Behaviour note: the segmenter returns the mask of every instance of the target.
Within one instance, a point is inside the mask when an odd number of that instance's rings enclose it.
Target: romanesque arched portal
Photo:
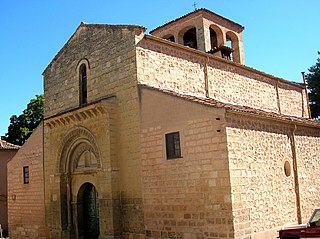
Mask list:
[[[90,131],[82,127],[78,127],[70,132],[65,138],[60,149],[60,159],[57,168],[60,174],[60,194],[61,218],[62,238],[99,238],[99,200],[97,196],[97,191],[94,182],[89,182],[101,167],[100,162],[100,155],[95,138]],[[90,237],[85,236],[90,234]]]

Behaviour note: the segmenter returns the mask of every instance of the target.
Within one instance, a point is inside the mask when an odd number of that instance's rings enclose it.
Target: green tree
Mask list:
[[[31,99],[26,108],[21,115],[17,116],[18,115],[12,115],[10,119],[10,124],[8,127],[8,133],[5,134],[6,141],[18,145],[23,145],[25,141],[29,138],[33,131],[39,124],[43,119],[43,107],[44,99],[43,94],[35,96],[37,97]]]
[[[316,64],[312,66],[308,69],[309,73],[305,75],[307,76],[306,77],[308,92],[309,101],[311,113],[312,118],[317,119],[319,119],[320,113],[320,57],[318,57]],[[318,55],[320,55],[320,53],[318,50]]]

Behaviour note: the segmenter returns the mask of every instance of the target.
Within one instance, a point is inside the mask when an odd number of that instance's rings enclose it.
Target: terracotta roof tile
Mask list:
[[[140,83],[139,85],[144,88],[146,88],[157,91],[183,99],[201,104],[218,108],[225,108],[226,111],[233,112],[244,113],[249,115],[258,116],[266,118],[284,121],[292,123],[301,124],[314,127],[320,128],[320,122],[312,119],[281,114],[273,112],[270,112],[263,110],[242,105],[238,105],[229,103],[225,103],[211,98],[203,98],[199,96],[193,95],[186,92],[178,92],[174,90],[148,85],[149,84]]]
[[[0,140],[0,150],[3,149],[7,150],[10,149],[8,150],[15,149],[20,149],[21,147],[22,146],[15,145],[4,140]]]

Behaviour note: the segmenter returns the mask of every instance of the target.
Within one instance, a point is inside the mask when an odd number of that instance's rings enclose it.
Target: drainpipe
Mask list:
[[[209,88],[208,75],[207,70],[209,59],[209,57],[207,57],[204,65],[204,72],[205,88],[205,93],[207,98],[209,98]]]
[[[276,86],[276,91],[277,99],[277,103],[279,114],[281,114],[281,107],[280,103],[279,88],[279,81],[278,79]]]
[[[311,112],[310,107],[308,94],[307,90],[307,86],[305,78],[305,72],[301,72],[305,88],[306,98],[307,102],[307,106],[309,117],[310,119],[311,117]]]
[[[297,210],[297,215],[298,223],[300,224],[302,223],[301,212],[300,192],[299,187],[298,173],[297,162],[296,147],[295,136],[297,127],[295,123],[292,132],[291,139],[291,143],[293,162],[294,179],[295,187],[296,200]]]

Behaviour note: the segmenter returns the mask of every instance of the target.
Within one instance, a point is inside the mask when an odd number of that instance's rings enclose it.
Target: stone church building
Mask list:
[[[133,25],[115,25],[82,23],[44,71],[45,112],[43,126],[28,140],[38,144],[29,149],[37,150],[35,158],[25,157],[30,161],[39,162],[29,165],[28,177],[30,197],[36,195],[40,220],[13,222],[28,206],[20,198],[27,195],[25,191],[18,191],[9,182],[9,231],[15,238],[113,238],[143,239],[148,238],[193,239],[257,239],[276,238],[277,230],[285,225],[304,222],[314,208],[319,206],[320,180],[320,124],[310,119],[310,115],[305,85],[284,80],[245,66],[242,33],[245,27],[205,9],[199,9],[158,27],[146,35],[144,27]],[[21,174],[23,168],[28,166],[26,160],[23,165],[17,164],[9,170]],[[23,160],[15,157],[11,163]],[[41,183],[36,187],[31,187],[34,183]]]

